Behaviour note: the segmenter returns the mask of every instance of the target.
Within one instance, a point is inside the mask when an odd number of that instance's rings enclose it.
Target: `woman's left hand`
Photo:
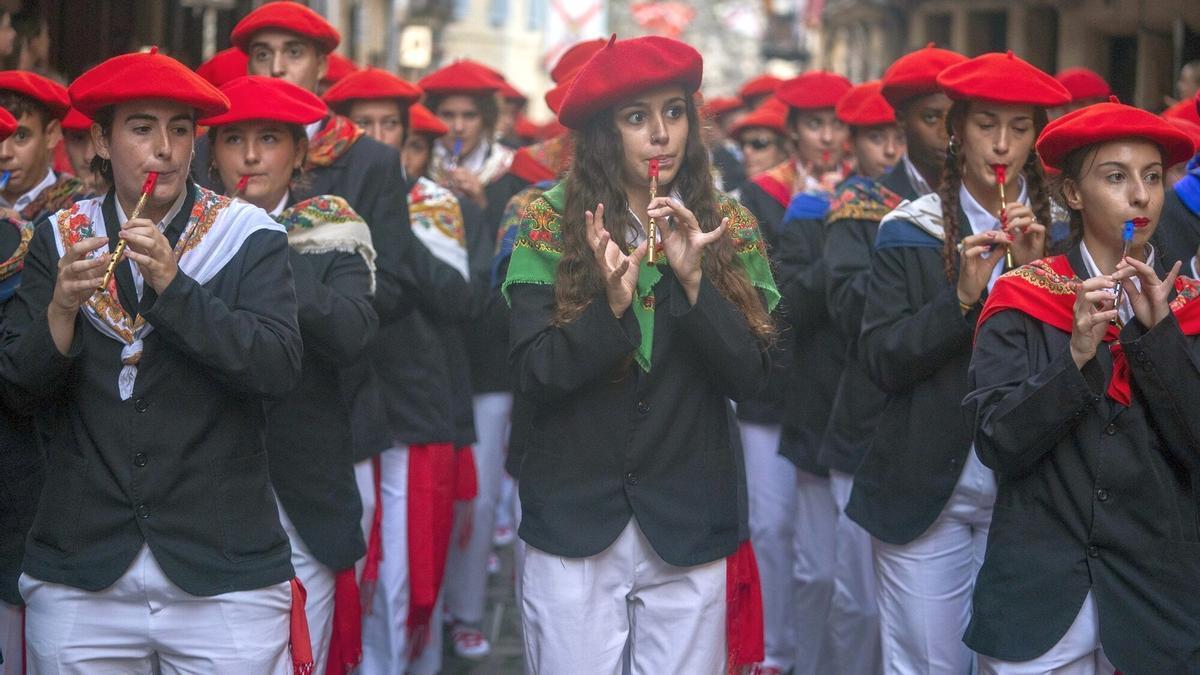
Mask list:
[[[1160,280],[1152,267],[1130,255],[1119,261],[1113,277],[1121,283],[1137,319],[1147,329],[1151,329],[1171,313],[1169,304],[1170,296],[1181,268],[1181,262],[1177,261],[1165,279]],[[1140,280],[1140,291],[1133,281],[1135,275]]]
[[[1006,217],[1005,232],[1010,236],[1011,246],[1014,262],[1018,265],[1023,265],[1045,257],[1046,227],[1037,221],[1036,216],[1030,206],[1017,202],[1006,204]]]
[[[657,197],[650,202],[647,214],[665,225],[669,216],[671,227],[661,227],[663,248],[673,272],[686,291],[690,302],[695,303],[701,278],[701,263],[704,248],[724,235],[728,222],[728,218],[723,219],[718,227],[709,232],[703,232],[695,215],[680,202],[670,197]]]
[[[476,203],[481,209],[486,207],[486,196],[483,185],[476,175],[467,169],[459,167],[452,170],[449,177],[449,185],[453,191],[461,197],[465,197]]]

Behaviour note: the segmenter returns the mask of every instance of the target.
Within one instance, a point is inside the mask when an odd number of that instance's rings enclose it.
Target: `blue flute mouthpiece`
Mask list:
[[[1123,241],[1127,242],[1132,241],[1134,234],[1134,222],[1132,219],[1125,221],[1123,233]]]

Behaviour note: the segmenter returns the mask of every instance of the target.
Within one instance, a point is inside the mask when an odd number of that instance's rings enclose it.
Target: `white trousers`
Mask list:
[[[1107,658],[1100,643],[1099,626],[1099,612],[1090,590],[1077,616],[1062,638],[1044,654],[1030,661],[1018,662],[1007,662],[977,654],[978,674],[983,675],[1112,675],[1116,668]]]
[[[383,511],[382,528],[383,555],[380,564],[378,582],[368,611],[363,618],[363,659],[360,671],[363,675],[390,675],[404,672],[407,665],[406,644],[406,621],[410,599],[408,567],[407,513],[408,448],[404,446],[389,449],[381,453],[381,495]],[[368,460],[356,464],[356,477],[364,505],[364,537],[370,537],[370,526],[375,508],[372,462]]]
[[[528,672],[543,675],[616,675],[622,672],[625,650],[631,675],[656,675],[660,673],[686,673],[690,675],[719,675],[725,671],[726,651],[726,559],[691,567],[677,567],[667,564],[653,550],[633,518],[615,542],[600,555],[575,559],[550,555],[531,546],[526,547],[522,601],[524,635]]]
[[[151,673],[209,675],[240,675],[254,673],[284,675],[292,673],[289,645],[291,594],[290,582],[254,590],[203,597],[188,594],[168,579],[145,545],[127,570],[115,583],[102,591],[90,592],[21,575],[19,587],[26,604],[26,632],[29,673],[36,675]]]
[[[324,674],[329,651],[334,609],[335,572],[314,558],[310,550],[302,540],[294,525],[280,503],[279,514],[282,527],[288,535],[292,553],[291,560],[297,576],[306,591],[305,608],[315,666],[314,673]]]
[[[22,637],[23,619],[20,607],[0,601],[0,653],[3,657],[3,663],[0,663],[0,675],[23,675],[23,641]]]
[[[795,530],[796,500],[796,471],[794,465],[778,453],[782,426],[740,422],[740,431],[744,452],[749,508],[749,525],[762,587],[765,659],[762,664],[786,671],[792,668],[796,652],[796,633],[793,600],[797,580],[793,576],[793,534]]]
[[[477,441],[473,447],[474,459],[477,472],[478,494],[471,504],[460,505],[459,512],[466,508],[473,509],[470,535],[462,547],[461,529],[464,525],[463,519],[457,519],[447,562],[444,602],[447,615],[458,621],[479,626],[484,617],[487,583],[486,562],[491,551],[510,425],[512,398],[511,393],[488,393],[473,396],[474,416]]]
[[[983,560],[996,492],[994,476],[979,460],[972,449],[952,496],[937,519],[923,535],[906,545],[895,545],[873,540],[874,558],[878,584],[882,647],[885,672],[891,675],[962,675],[972,672],[973,655],[961,641],[969,620],[974,582]]]
[[[795,585],[793,595],[795,642],[796,643],[794,675],[812,675],[830,673],[832,668],[830,651],[827,647],[829,631],[828,619],[835,586],[837,507],[834,499],[829,478],[814,475],[804,471],[795,471],[795,509],[793,547],[794,552],[792,573]]]
[[[830,608],[827,645],[833,667],[832,672],[871,675],[881,672],[881,662],[878,595],[872,552],[870,535],[844,513],[853,487],[853,475],[830,469],[830,485],[837,509],[835,533],[836,541],[834,591]]]

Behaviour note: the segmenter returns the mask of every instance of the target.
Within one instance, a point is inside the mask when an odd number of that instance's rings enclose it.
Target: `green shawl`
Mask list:
[[[563,242],[561,214],[565,207],[565,185],[559,183],[527,206],[513,248],[507,276],[502,285],[502,293],[510,304],[509,287],[515,283],[554,285],[557,267],[563,252]],[[718,216],[729,219],[726,235],[734,239],[737,262],[741,265],[752,285],[765,295],[768,310],[774,309],[780,297],[773,278],[764,243],[753,215],[735,200],[723,194],[718,194]],[[662,276],[659,266],[670,265],[663,255],[655,265],[645,264],[639,275],[632,310],[640,328],[641,340],[634,357],[643,370],[649,372],[651,363],[655,303],[653,289]]]

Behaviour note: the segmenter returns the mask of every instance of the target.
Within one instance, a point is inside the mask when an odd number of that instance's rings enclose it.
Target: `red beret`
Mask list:
[[[17,120],[6,110],[0,107],[0,141],[6,139],[16,131],[17,125]]]
[[[92,119],[84,115],[72,107],[60,123],[63,130],[72,131],[80,131],[89,130],[93,123]]]
[[[340,42],[340,34],[330,23],[314,10],[295,2],[278,1],[264,4],[248,14],[237,23],[230,36],[232,44],[243,51],[248,51],[253,36],[260,31],[269,29],[285,31],[309,39],[316,43],[321,50],[327,53],[332,52]]]
[[[440,137],[449,132],[449,128],[424,105],[418,103],[411,106],[409,112],[410,116],[409,129],[410,133],[427,135],[433,137]]]
[[[544,98],[548,108],[557,115],[561,107],[562,102],[574,78],[568,78],[565,82],[561,83],[550,89],[545,93]]]
[[[882,82],[877,80],[858,85],[849,90],[838,102],[835,108],[836,116],[847,125],[856,126],[872,126],[896,123],[895,111],[882,95]]]
[[[0,71],[0,90],[5,90],[16,93],[40,103],[46,107],[54,118],[60,119],[65,116],[70,106],[67,88],[47,78],[28,71],[14,70]]]
[[[1089,69],[1080,67],[1066,69],[1058,73],[1055,77],[1067,90],[1070,94],[1073,102],[1090,99],[1106,99],[1112,94],[1110,86],[1100,75]]]
[[[230,80],[247,74],[249,57],[246,53],[237,48],[230,48],[219,52],[196,69],[197,73],[216,87],[220,87]]]
[[[489,68],[473,61],[463,59],[443,67],[426,76],[419,81],[419,86],[428,94],[484,94],[498,92],[502,87],[503,81]]]
[[[898,59],[889,66],[882,77],[882,94],[894,108],[905,101],[915,97],[930,94],[941,90],[936,77],[948,67],[967,61],[967,57],[952,51],[936,47],[930,42],[926,47],[909,53]]]
[[[644,91],[671,84],[680,84],[689,96],[698,90],[702,79],[703,63],[701,55],[694,48],[680,41],[660,36],[647,36],[617,41],[615,33],[605,46],[594,55],[577,73],[561,105],[558,120],[568,128],[580,129],[594,115],[609,108],[620,101]]]
[[[395,100],[403,106],[409,106],[420,99],[422,92],[420,88],[386,71],[372,67],[350,73],[327,90],[323,96],[324,101],[331,105],[357,100],[387,99]]]
[[[536,138],[540,135],[541,126],[524,116],[519,116],[514,124],[513,133],[519,138],[531,140]]]
[[[111,58],[87,71],[73,82],[68,90],[72,105],[85,115],[92,117],[101,109],[120,103],[148,99],[164,99],[192,106],[202,118],[221,114],[229,109],[229,101],[223,93],[204,79],[174,59],[158,53],[156,46],[149,51],[124,54]]]
[[[788,107],[776,98],[769,98],[755,110],[740,118],[730,130],[730,135],[736,137],[746,130],[752,128],[766,128],[782,135],[787,135],[786,126]]]
[[[1037,151],[1044,164],[1060,170],[1065,159],[1072,151],[1101,142],[1125,138],[1137,138],[1151,141],[1163,149],[1165,165],[1170,166],[1191,158],[1195,150],[1192,140],[1165,120],[1144,110],[1115,102],[1105,102],[1090,105],[1067,114],[1049,123],[1042,132],[1036,144]]]
[[[745,82],[739,90],[737,95],[743,100],[760,96],[774,94],[778,88],[783,82],[781,78],[771,75],[764,74],[753,78]]]
[[[230,100],[230,109],[222,114],[201,119],[200,123],[206,126],[219,126],[243,121],[260,120],[279,122],[289,124],[306,125],[322,119],[328,111],[324,102],[314,94],[283,79],[248,75],[229,81],[220,89]]]
[[[597,52],[605,46],[606,42],[603,38],[595,38],[595,39],[578,42],[567,49],[559,58],[550,72],[551,79],[557,84],[561,84],[579,69]]]
[[[782,83],[775,93],[781,101],[792,108],[806,110],[834,108],[838,101],[854,86],[848,79],[840,75],[824,71],[809,71]]]
[[[1162,116],[1166,118],[1178,118],[1200,124],[1200,104],[1195,100],[1188,99],[1177,103],[1169,107],[1163,111]]]
[[[740,97],[732,96],[734,97],[715,97],[709,100],[705,106],[705,110],[708,115],[712,117],[718,117],[725,114],[739,109],[743,107],[743,102]]]
[[[1179,117],[1173,117],[1169,118],[1165,118],[1167,122],[1187,135],[1192,141],[1194,148],[1194,154],[1200,154],[1200,125]]]
[[[1006,53],[993,52],[981,55],[945,69],[937,76],[937,83],[950,98],[956,100],[979,100],[1002,104],[1050,107],[1065,105],[1071,101],[1071,95],[1057,80],[1029,63],[1015,56],[1011,50]]]
[[[327,68],[325,76],[321,79],[327,83],[337,83],[347,76],[359,70],[357,64],[352,60],[336,52],[330,52],[327,56]]]

